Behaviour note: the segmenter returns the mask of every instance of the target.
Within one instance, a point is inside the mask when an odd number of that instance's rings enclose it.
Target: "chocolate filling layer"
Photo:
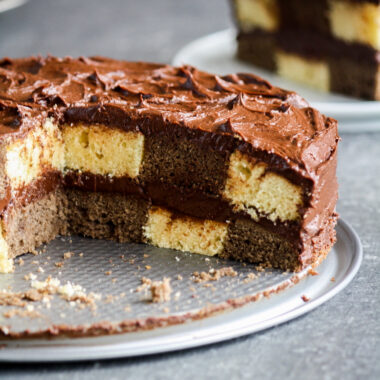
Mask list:
[[[277,32],[266,32],[259,29],[248,32],[239,32],[238,41],[247,41],[258,38],[261,39],[264,37],[273,41],[273,45],[287,52],[299,54],[306,58],[315,59],[342,58],[351,59],[358,62],[364,63],[366,66],[376,68],[380,63],[380,52],[367,45],[356,43],[348,43],[329,36],[323,35],[310,30],[306,30],[288,29],[284,29]]]
[[[71,171],[65,174],[64,180],[65,186],[69,188],[77,188],[89,192],[117,193],[128,195],[136,195],[147,200],[152,204],[165,207],[173,211],[192,216],[197,218],[214,220],[224,222],[234,220],[238,218],[245,218],[252,219],[249,215],[243,212],[234,212],[231,204],[223,200],[198,191],[186,191],[175,186],[158,182],[149,182],[142,185],[127,177],[121,177],[115,178],[89,173],[80,173]],[[257,222],[265,228],[273,232],[277,233],[294,241],[299,240],[300,232],[300,224],[296,222],[292,222],[284,223],[279,221],[274,223],[262,216]]]
[[[61,172],[50,170],[44,173],[41,177],[33,181],[27,185],[22,188],[15,190],[12,195],[9,187],[6,192],[7,196],[0,200],[0,215],[3,215],[10,211],[8,210],[15,207],[24,207],[31,203],[32,203],[41,199],[46,195],[54,191],[62,185],[62,176]]]

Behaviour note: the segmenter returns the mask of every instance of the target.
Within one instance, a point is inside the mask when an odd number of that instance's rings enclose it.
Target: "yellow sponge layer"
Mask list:
[[[8,245],[5,240],[3,234],[3,229],[0,222],[0,273],[9,273],[13,272],[14,268],[13,259],[9,258],[8,249]]]
[[[236,11],[238,20],[240,25],[242,29],[248,31],[255,28],[261,28],[268,31],[275,31],[278,27],[279,21],[279,17],[277,4],[277,0],[236,0]]]
[[[266,163],[258,162],[238,151],[231,154],[226,185],[224,191],[224,197],[234,205],[236,210],[243,210],[249,213],[253,219],[257,220],[261,214],[274,222],[278,220],[282,221],[295,220],[300,219],[299,208],[303,202],[301,187],[294,184],[277,174],[272,172],[266,172]]]
[[[138,176],[143,157],[144,141],[144,137],[141,133],[133,132],[128,132],[116,129],[112,129],[97,125],[89,126],[80,124],[73,126],[63,125],[63,137],[65,149],[65,168],[73,170],[86,171],[96,174],[115,176],[122,176],[126,175],[133,178]]]
[[[349,2],[345,0],[330,0],[329,3],[330,12],[329,16],[331,29],[334,36],[349,42],[357,42],[366,44],[371,46],[375,49],[380,50],[380,6],[369,3],[361,3]]]
[[[282,51],[276,51],[276,61],[278,74],[284,77],[295,81],[300,82],[326,92],[329,91],[330,85],[330,71],[327,62],[315,60],[307,59],[298,56],[294,54],[286,53]]]
[[[28,184],[39,176],[47,168],[51,168],[59,170],[63,170],[63,148],[61,132],[55,124],[48,118],[41,127],[31,131],[26,138],[19,139],[12,143],[7,148],[5,169],[11,185],[12,189],[16,189]]]
[[[148,213],[148,219],[146,224],[143,228],[146,242],[159,247],[191,252],[211,256],[218,254],[222,251],[224,241],[227,235],[227,224],[209,220],[201,220],[185,216],[179,217],[175,217],[172,213],[165,209],[157,207],[152,207]]]

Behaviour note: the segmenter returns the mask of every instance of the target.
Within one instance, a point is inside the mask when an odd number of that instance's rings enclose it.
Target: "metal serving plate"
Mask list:
[[[160,249],[144,245],[124,244],[78,237],[58,238],[46,246],[46,252],[38,256],[23,255],[24,265],[16,267],[15,273],[0,276],[0,289],[21,293],[30,287],[30,281],[25,281],[24,276],[31,272],[37,275],[37,279],[42,280],[50,275],[64,283],[68,281],[79,284],[89,292],[101,293],[102,298],[96,301],[96,309],[71,304],[57,295],[52,298],[50,310],[43,302],[33,302],[34,309],[44,316],[39,318],[20,317],[4,318],[3,313],[15,307],[0,305],[0,327],[10,334],[33,337],[26,339],[1,340],[0,361],[47,362],[115,358],[171,351],[208,344],[252,333],[292,319],[313,309],[337,294],[352,280],[360,265],[362,258],[362,250],[360,241],[354,230],[341,219],[337,226],[337,242],[325,261],[317,269],[318,275],[307,275],[307,270],[297,275],[271,270],[260,273],[254,266],[170,250]],[[154,304],[149,301],[149,292],[136,292],[143,276],[156,281],[169,276],[173,290],[170,302]],[[223,277],[217,281],[198,283],[194,282],[193,272],[220,268],[230,266],[239,274],[235,277]],[[63,260],[63,254],[69,251],[76,253],[71,258]],[[50,339],[38,337],[44,333],[48,335],[57,334],[56,338]],[[248,278],[249,273],[254,273],[258,276],[252,280]],[[111,334],[128,330],[132,327],[134,332]],[[56,262],[63,262],[62,266],[55,266]],[[74,333],[78,338],[66,337]],[[103,336],[88,337],[95,333]],[[300,279],[299,284],[290,287]],[[43,273],[37,271],[41,266]]]

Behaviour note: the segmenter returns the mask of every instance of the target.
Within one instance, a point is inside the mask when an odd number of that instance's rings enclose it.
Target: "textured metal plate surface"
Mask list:
[[[71,244],[68,238],[59,238],[47,246],[47,251],[40,256],[24,255],[25,264],[17,269],[15,274],[1,276],[0,285],[2,289],[12,287],[13,291],[25,291],[29,283],[22,277],[31,271],[43,279],[50,274],[64,282],[68,280],[86,287],[87,291],[102,293],[102,299],[97,301],[96,312],[87,307],[83,309],[71,305],[57,296],[52,299],[50,310],[41,305],[41,312],[47,317],[34,319],[18,317],[8,319],[1,317],[1,324],[14,332],[28,331],[34,333],[62,323],[74,326],[87,326],[105,321],[112,322],[116,326],[126,319],[165,318],[197,311],[210,304],[225,304],[226,300],[259,293],[288,282],[293,275],[273,271],[259,272],[254,280],[246,282],[247,274],[256,271],[253,267],[211,258],[155,248],[142,245],[120,244],[74,237]],[[337,227],[338,241],[330,254],[318,269],[319,276],[309,276],[296,286],[268,299],[203,320],[165,328],[97,338],[41,340],[5,342],[4,350],[0,350],[0,360],[24,361],[78,360],[127,356],[166,351],[210,343],[256,331],[289,320],[314,308],[336,294],[349,283],[359,268],[362,255],[360,242],[354,231],[341,220]],[[166,304],[151,304],[144,293],[136,293],[135,289],[139,286],[141,275],[157,280],[165,276],[172,278],[173,296],[177,291],[182,293]],[[194,283],[192,274],[195,270],[199,271],[222,267],[232,265],[239,274],[235,277],[225,277],[206,288],[203,283]],[[56,267],[54,263],[62,260],[63,253],[70,250],[77,253],[65,261],[62,267]],[[304,294],[310,299],[309,303],[301,299]],[[45,269],[44,273],[36,272],[39,266]],[[182,276],[183,280],[175,280],[178,274]],[[152,269],[145,269],[147,264]]]
[[[91,333],[90,325],[102,329],[102,323],[106,332],[112,327],[105,322],[112,323],[117,330],[117,325],[126,320],[139,320],[143,329],[145,320],[156,318],[158,323],[163,319],[188,313],[197,314],[201,309],[222,304],[229,299],[237,299],[247,296],[254,296],[271,288],[277,288],[290,281],[294,274],[268,270],[259,273],[253,265],[239,263],[201,255],[186,253],[139,244],[123,244],[110,241],[90,239],[76,236],[70,237],[59,237],[44,247],[37,249],[44,252],[36,256],[29,254],[21,256],[23,264],[19,266],[20,258],[16,259],[16,268],[15,273],[0,276],[0,289],[14,293],[27,292],[35,281],[44,281],[50,276],[64,285],[68,282],[83,287],[86,294],[95,293],[94,301],[95,307],[78,302],[69,302],[57,294],[52,296],[48,303],[41,301],[27,303],[42,317],[34,318],[15,315],[10,318],[5,317],[15,306],[0,305],[0,326],[7,334],[26,333],[30,335],[50,330],[54,333],[59,326],[65,325],[65,332],[74,331],[78,334]],[[170,302],[158,303],[150,302],[149,286],[141,291],[136,291],[142,283],[143,276],[152,280],[161,280],[166,277],[171,279],[172,294]],[[216,281],[195,283],[194,272],[207,272],[231,266],[237,273],[236,277],[224,277]],[[65,252],[74,253],[70,258],[64,259]],[[249,277],[253,272],[256,277],[252,281]]]

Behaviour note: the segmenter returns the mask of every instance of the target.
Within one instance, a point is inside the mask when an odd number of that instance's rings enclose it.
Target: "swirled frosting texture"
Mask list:
[[[296,94],[273,86],[265,80],[250,74],[236,74],[221,76],[206,73],[189,66],[178,67],[140,62],[123,62],[101,57],[85,58],[57,58],[48,56],[19,59],[1,59],[0,64],[0,131],[2,138],[20,135],[49,115],[65,123],[78,121],[90,123],[100,122],[115,127],[144,131],[145,125],[164,125],[166,130],[175,125],[206,135],[214,135],[214,141],[229,141],[230,148],[251,151],[257,151],[276,156],[284,166],[314,180],[320,165],[327,160],[335,150],[338,139],[336,121],[309,107],[306,101]]]

